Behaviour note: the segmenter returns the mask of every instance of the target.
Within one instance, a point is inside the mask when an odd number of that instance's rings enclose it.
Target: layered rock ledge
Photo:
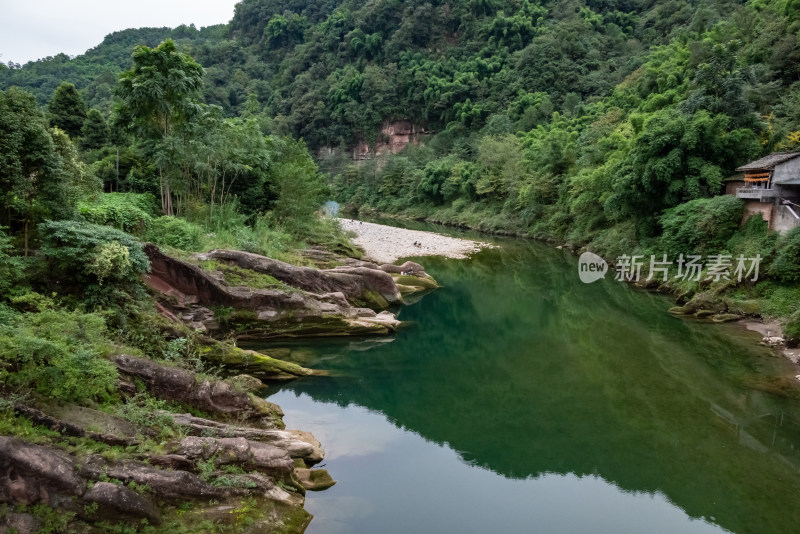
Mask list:
[[[386,335],[394,332],[400,324],[395,315],[384,308],[402,304],[405,297],[439,287],[419,263],[407,262],[403,266],[377,264],[346,258],[335,258],[340,265],[327,269],[296,266],[252,253],[228,250],[215,250],[196,256],[197,263],[209,263],[221,269],[204,269],[200,265],[166,255],[154,245],[149,244],[144,247],[151,263],[151,273],[146,278],[147,285],[159,294],[162,313],[174,320],[179,320],[212,336],[233,335],[240,339],[263,339],[283,337],[357,335]],[[257,289],[250,286],[258,284],[268,285],[273,280],[272,286]],[[223,272],[222,268],[237,269],[232,272]],[[252,285],[233,285],[245,281]]]

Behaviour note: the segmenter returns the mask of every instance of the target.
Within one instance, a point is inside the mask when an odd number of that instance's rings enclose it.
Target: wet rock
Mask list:
[[[82,496],[85,503],[96,503],[98,507],[97,513],[90,515],[92,520],[100,519],[115,520],[119,514],[125,515],[135,518],[145,518],[152,524],[160,525],[161,517],[156,507],[146,499],[134,491],[120,485],[104,482],[98,482]]]
[[[313,491],[321,491],[329,488],[336,484],[326,469],[306,469],[298,468],[295,471],[300,482],[306,490]]]

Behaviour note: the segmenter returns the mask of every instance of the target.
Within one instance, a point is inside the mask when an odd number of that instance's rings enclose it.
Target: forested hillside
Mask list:
[[[0,84],[28,87],[56,115],[53,92],[57,79],[73,83],[87,103],[86,124],[111,127],[107,138],[93,141],[91,131],[76,136],[107,190],[159,192],[153,166],[119,132],[120,110],[111,111],[114,74],[131,65],[123,47],[169,35],[205,69],[204,84],[197,94],[208,105],[207,118],[220,124],[237,115],[256,121],[263,133],[304,139],[332,184],[334,196],[352,209],[388,213],[552,239],[613,257],[636,250],[663,250],[667,233],[677,224],[705,215],[707,230],[664,252],[711,242],[735,252],[728,239],[741,233],[728,222],[741,219],[742,202],[720,196],[724,181],[738,165],[772,151],[795,149],[800,143],[800,3],[793,0],[670,2],[553,0],[356,1],[243,0],[228,25],[202,29],[136,30],[115,34],[85,55],[71,60],[60,57],[0,71]],[[351,159],[353,146],[386,142],[380,126],[390,120],[405,120],[428,132],[422,143],[406,147],[402,152],[356,162]],[[249,181],[239,179],[230,193],[254,214],[269,198],[249,195]],[[201,152],[181,151],[184,175],[201,174]],[[766,257],[795,238],[792,233],[784,238],[750,238],[767,244]],[[180,207],[182,191],[169,195]],[[117,170],[116,146],[122,148]]]

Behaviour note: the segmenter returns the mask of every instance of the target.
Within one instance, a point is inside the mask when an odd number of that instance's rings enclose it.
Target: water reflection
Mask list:
[[[560,480],[578,496],[583,490],[605,496],[599,485],[636,498],[615,512],[626,526],[661,517],[644,503],[647,499],[676,504],[682,517],[705,518],[733,532],[792,532],[800,516],[793,501],[800,490],[799,458],[800,430],[796,391],[784,377],[792,372],[781,359],[754,344],[752,334],[730,325],[695,324],[666,315],[667,301],[606,280],[587,286],[578,280],[574,257],[537,244],[508,242],[501,250],[484,251],[471,261],[457,262],[425,258],[424,265],[445,286],[416,305],[401,309],[401,318],[412,323],[392,340],[315,342],[284,345],[277,351],[306,365],[332,370],[333,375],[294,382],[274,400],[290,411],[296,399],[313,399],[295,425],[310,429],[308,421],[322,421],[321,407],[335,405],[344,411],[321,439],[328,449],[338,438],[360,443],[362,454],[329,458],[331,473],[340,480],[336,492],[359,483],[361,469],[379,469],[384,484],[367,497],[379,517],[399,491],[420,491],[417,486],[430,484],[450,492],[457,469],[443,473],[439,466],[418,467],[407,451],[416,446],[441,449],[460,458],[461,469],[491,474],[464,481],[458,492],[466,502],[480,503],[494,483],[502,501],[514,501],[518,492],[537,492],[542,480]],[[544,531],[619,531],[611,527],[582,529],[580,520],[597,521],[592,498],[586,497],[560,507],[563,523],[550,519],[546,508],[534,514],[530,504],[501,513],[496,524],[531,524]],[[338,432],[351,423],[358,406],[408,432],[395,439],[378,422]],[[393,464],[404,464],[421,478],[409,487]],[[709,527],[706,523],[685,519],[679,530]],[[432,512],[445,523],[454,510],[445,508]],[[412,515],[421,513],[415,500],[405,512]],[[552,488],[534,495],[546,503]]]

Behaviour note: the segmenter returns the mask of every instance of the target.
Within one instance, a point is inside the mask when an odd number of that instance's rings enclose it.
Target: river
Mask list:
[[[759,336],[737,325],[694,322],[668,315],[671,300],[606,279],[587,286],[579,281],[576,257],[540,243],[506,239],[501,248],[482,251],[469,260],[419,259],[443,287],[399,311],[399,318],[409,323],[392,338],[285,342],[259,346],[274,355],[331,372],[329,377],[311,377],[274,388],[269,398],[284,408],[287,427],[312,431],[327,450],[325,467],[339,483],[327,491],[307,494],[306,509],[315,515],[307,533],[502,533],[533,532],[654,533],[693,532],[786,533],[800,530],[800,402],[793,364],[757,343]]]

